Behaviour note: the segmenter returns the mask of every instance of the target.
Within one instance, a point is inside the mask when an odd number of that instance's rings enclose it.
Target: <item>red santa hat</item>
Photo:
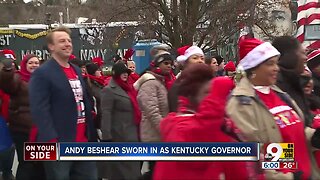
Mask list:
[[[204,55],[204,54],[201,48],[200,48],[196,46],[186,46],[179,48],[177,51],[179,55],[177,58],[178,63],[179,62],[183,62],[187,60],[190,56],[197,54]]]
[[[243,70],[247,70],[255,67],[272,57],[281,55],[280,54],[280,52],[268,42],[264,42],[260,40],[253,38],[249,38],[247,39],[243,39],[239,41],[239,55],[240,61],[238,66],[240,66]]]
[[[224,70],[227,71],[231,72],[236,71],[236,69],[235,65],[233,61],[230,61],[225,65]]]
[[[92,58],[91,62],[99,66],[100,68],[104,63],[104,62],[102,58],[100,57],[95,57],[93,58]]]
[[[320,64],[320,49],[317,49],[308,54],[307,59],[307,65],[310,69],[314,69],[316,67]]]
[[[184,46],[177,49],[178,55],[181,56],[179,55],[184,55],[186,50],[191,46],[186,45],[188,46]]]
[[[10,59],[16,60],[16,57],[14,51],[9,49],[4,49],[0,51],[2,55],[3,54],[6,58],[12,58]]]

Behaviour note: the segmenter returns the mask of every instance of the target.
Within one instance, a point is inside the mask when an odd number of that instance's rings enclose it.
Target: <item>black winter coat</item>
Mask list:
[[[300,83],[300,76],[297,75],[293,72],[281,69],[279,73],[278,79],[276,84],[282,91],[287,92],[290,96],[297,104],[302,111],[305,117],[305,125],[307,126],[311,126],[312,121],[313,117],[310,111],[308,99],[306,97],[304,93],[303,88]]]

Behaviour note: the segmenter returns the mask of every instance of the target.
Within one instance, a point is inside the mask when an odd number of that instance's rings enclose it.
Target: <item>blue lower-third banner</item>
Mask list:
[[[102,142],[100,143],[58,143],[58,160],[62,161],[67,160],[88,160],[119,161],[257,161],[259,158],[259,143],[117,143],[109,142],[111,143]]]

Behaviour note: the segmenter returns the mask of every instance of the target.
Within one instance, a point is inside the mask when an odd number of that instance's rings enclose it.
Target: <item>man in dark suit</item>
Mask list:
[[[82,75],[79,68],[69,63],[68,61],[73,49],[70,36],[71,32],[68,28],[60,27],[48,33],[47,38],[47,44],[52,58],[45,63],[33,73],[29,87],[31,112],[33,121],[38,128],[37,142],[81,142],[96,141],[96,136],[91,113],[92,108]],[[44,162],[47,179],[97,179],[96,162],[67,161],[69,162]]]

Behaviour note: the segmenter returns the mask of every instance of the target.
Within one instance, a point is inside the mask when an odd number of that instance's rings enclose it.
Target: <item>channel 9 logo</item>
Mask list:
[[[292,143],[270,143],[272,144],[268,144],[266,148],[265,161],[278,162],[290,161],[294,161],[294,144]]]

